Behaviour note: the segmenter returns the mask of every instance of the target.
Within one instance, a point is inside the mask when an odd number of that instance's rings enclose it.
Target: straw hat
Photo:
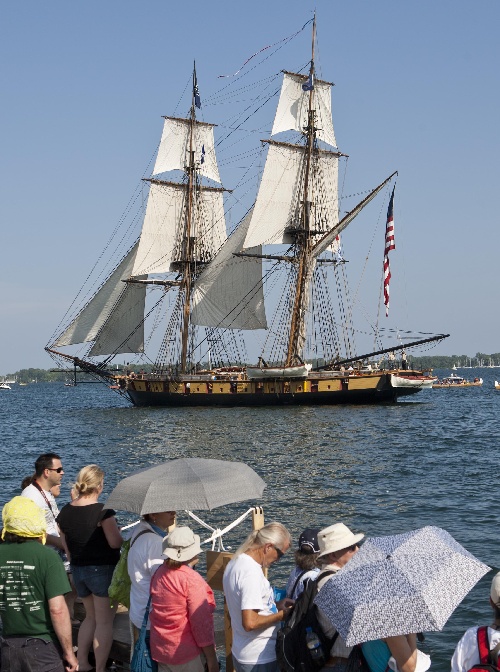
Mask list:
[[[180,563],[188,561],[201,553],[200,541],[200,537],[197,535],[187,526],[183,527],[177,527],[164,539],[162,547],[163,557],[168,558]]]
[[[318,535],[318,542],[320,550],[319,557],[347,548],[356,544],[366,536],[362,533],[354,534],[347,526],[342,523],[337,523],[320,531]]]

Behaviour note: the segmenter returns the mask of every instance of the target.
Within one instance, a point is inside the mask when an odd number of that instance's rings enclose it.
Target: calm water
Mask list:
[[[42,452],[55,451],[62,456],[66,472],[61,503],[69,499],[69,485],[80,467],[95,461],[106,471],[105,495],[123,477],[137,469],[179,456],[204,457],[245,461],[259,473],[268,484],[261,502],[244,503],[198,515],[213,526],[224,527],[255,503],[263,505],[267,522],[276,519],[288,526],[295,539],[304,527],[322,527],[340,521],[370,536],[398,533],[431,524],[445,528],[464,546],[491,567],[498,568],[497,450],[499,442],[498,413],[500,393],[494,390],[494,378],[500,378],[500,369],[464,371],[469,379],[480,374],[484,380],[483,388],[424,391],[407,401],[384,407],[349,407],[241,409],[135,409],[103,385],[83,385],[73,388],[57,384],[37,384],[0,392],[1,449],[3,457],[0,505],[18,493],[21,479],[32,472],[34,460]],[[489,622],[489,573],[458,608],[442,632],[427,635],[425,649],[431,653],[434,670],[447,670],[454,646],[467,626]],[[270,570],[272,584],[283,587],[291,567],[291,556]],[[225,538],[227,546],[236,547],[250,529],[247,521]],[[181,513],[178,522],[196,526]],[[127,514],[119,514],[120,523],[131,521]],[[206,539],[207,532],[196,529]]]

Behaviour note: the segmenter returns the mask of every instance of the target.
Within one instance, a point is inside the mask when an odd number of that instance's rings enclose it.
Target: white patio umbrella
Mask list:
[[[163,511],[194,510],[208,510],[231,503],[260,498],[266,485],[260,476],[250,467],[244,463],[202,458],[180,458],[171,460],[156,466],[138,471],[120,481],[114,489],[106,502],[104,507],[135,513],[141,515]]]
[[[441,630],[450,616],[471,589],[490,568],[476,558],[464,548],[446,531],[438,527],[428,526],[405,534],[366,539],[361,548],[347,564],[324,585],[315,600],[349,646],[368,641],[396,635]]]

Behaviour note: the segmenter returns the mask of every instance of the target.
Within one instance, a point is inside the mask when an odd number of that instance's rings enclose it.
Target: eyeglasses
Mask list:
[[[61,473],[63,473],[63,467],[60,467],[56,468],[47,468],[47,470],[54,471],[60,474]]]
[[[279,548],[274,545],[272,545],[272,547],[276,552],[278,556],[277,561],[278,561],[283,557],[285,553]]]
[[[353,552],[360,547],[359,546],[358,544],[357,544],[355,544],[351,546],[346,549],[351,552]]]

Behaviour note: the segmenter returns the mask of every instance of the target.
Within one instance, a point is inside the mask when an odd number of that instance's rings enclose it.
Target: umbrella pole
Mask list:
[[[207,573],[206,578],[208,585],[215,591],[223,592],[222,578],[226,567],[233,556],[233,553],[222,551],[210,551],[206,552]],[[233,672],[234,668],[231,651],[232,641],[232,631],[230,617],[225,598],[224,596],[224,626],[225,644],[226,666],[226,672]],[[264,525],[264,512],[262,507],[254,507],[252,513],[252,529],[255,530],[261,529]],[[263,570],[266,576],[267,576],[267,570]]]

